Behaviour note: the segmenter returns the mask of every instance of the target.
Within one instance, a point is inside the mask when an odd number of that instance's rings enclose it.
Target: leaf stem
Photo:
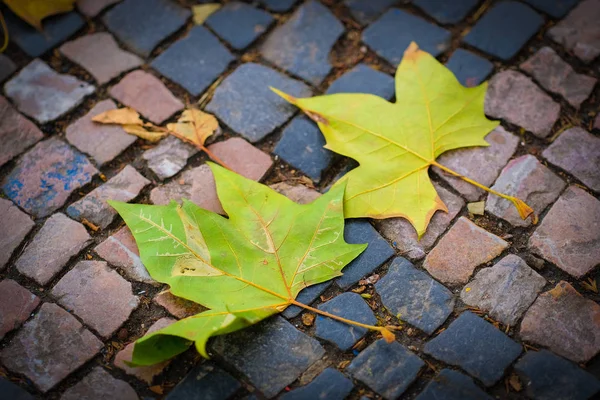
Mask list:
[[[292,299],[289,299],[291,304],[308,310],[320,315],[322,315],[332,319],[337,320],[346,324],[358,326],[364,328],[371,330],[378,331],[382,334],[385,340],[389,343],[395,340],[395,335],[390,331],[395,330],[399,330],[402,328],[398,326],[377,326],[365,324],[355,321],[351,320],[323,311]]]
[[[467,177],[462,175],[443,165],[433,160],[430,164],[442,170],[467,182],[477,187],[490,193],[510,201],[514,204],[522,219],[526,219],[530,216],[534,225],[538,222],[538,218],[535,214],[533,209],[523,201],[516,197],[508,195],[498,192],[479,183]]]
[[[2,53],[7,49],[9,42],[9,35],[7,27],[5,21],[4,17],[1,11],[0,12],[0,27],[1,27],[4,38],[3,44],[0,48],[0,53]]]

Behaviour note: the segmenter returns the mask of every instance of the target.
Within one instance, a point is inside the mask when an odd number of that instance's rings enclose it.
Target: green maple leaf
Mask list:
[[[205,306],[210,310],[182,320],[138,340],[133,351],[132,365],[152,365],[184,352],[194,341],[198,351],[207,358],[206,343],[211,336],[229,333],[241,329],[282,311],[291,303],[325,315],[329,315],[295,301],[296,296],[305,287],[323,282],[341,275],[341,269],[366,249],[366,245],[349,244],[344,241],[343,184],[338,186],[308,205],[297,204],[269,188],[211,163],[219,198],[229,218],[205,210],[188,201],[181,206],[174,202],[166,206],[139,205],[116,202],[111,202],[130,228],[137,243],[142,261],[154,279],[169,285],[172,293]],[[379,331],[386,337],[394,336],[384,327],[372,327],[358,324]]]
[[[295,98],[272,88],[278,94],[301,109],[318,124],[327,141],[326,148],[356,160],[361,164],[338,181],[336,185],[347,184],[344,202],[346,218],[368,217],[377,219],[403,217],[410,221],[420,237],[424,234],[429,221],[437,210],[448,211],[429,179],[428,168],[432,165],[461,178],[483,189],[512,201],[517,207],[524,219],[534,211],[519,199],[498,193],[451,170],[435,161],[438,156],[449,150],[472,146],[489,146],[484,137],[500,123],[486,119],[484,112],[484,101],[487,83],[474,88],[467,88],[461,85],[450,71],[429,54],[418,49],[413,42],[406,51],[395,75],[396,103],[391,103],[377,96],[368,94],[337,94],[303,98]]]

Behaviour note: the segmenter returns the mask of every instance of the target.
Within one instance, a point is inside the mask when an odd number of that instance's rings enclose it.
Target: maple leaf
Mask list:
[[[183,319],[161,330],[146,336],[136,342],[132,360],[133,365],[150,365],[160,362],[184,351],[194,342],[198,351],[207,358],[206,343],[211,336],[229,333],[241,329],[282,311],[290,305],[296,305],[341,321],[377,330],[388,340],[394,340],[389,327],[374,327],[346,320],[297,302],[295,298],[303,288],[340,276],[342,268],[360,254],[367,246],[345,243],[343,236],[344,225],[343,202],[344,185],[339,185],[309,204],[301,206],[269,188],[211,163],[218,195],[228,218],[203,209],[188,201],[181,206],[174,202],[166,206],[139,205],[116,202],[109,202],[123,218],[131,230],[137,243],[142,261],[154,279],[169,285],[173,294],[200,304],[210,309],[194,316]]]
[[[18,16],[32,26],[41,31],[42,29],[42,25],[41,21],[45,18],[52,15],[68,12],[72,10],[76,0],[3,0],[6,5]]]
[[[447,211],[447,207],[439,197],[428,176],[428,168],[432,165],[461,178],[483,189],[512,201],[517,207],[524,219],[534,211],[519,199],[501,194],[453,171],[435,161],[438,156],[449,150],[472,146],[489,146],[484,137],[500,123],[486,119],[483,108],[487,82],[475,88],[467,88],[461,85],[450,71],[429,54],[420,50],[413,42],[405,52],[395,76],[396,102],[391,103],[375,95],[346,93],[303,98],[296,98],[273,88],[276,93],[301,109],[318,124],[326,139],[326,148],[356,160],[360,165],[341,178],[336,185],[347,183],[344,208],[347,218],[369,217],[377,219],[400,217],[408,219],[421,237],[436,210]]]

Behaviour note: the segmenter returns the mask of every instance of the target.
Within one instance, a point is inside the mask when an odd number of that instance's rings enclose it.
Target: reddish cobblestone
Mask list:
[[[103,100],[95,105],[87,114],[70,125],[66,129],[66,137],[69,142],[83,152],[93,157],[94,161],[100,166],[111,161],[128,147],[136,141],[136,136],[128,134],[119,125],[100,124],[92,121],[93,117],[106,111],[116,109],[115,103],[111,100]]]
[[[99,32],[80,37],[61,46],[60,51],[68,58],[72,61],[80,65],[90,73],[100,85],[105,83],[118,76],[122,73],[140,66],[143,62],[139,57],[135,55],[120,49],[116,41],[111,34],[104,32]]]
[[[131,313],[138,305],[139,299],[132,294],[132,286],[115,271],[109,268],[104,261],[81,261],[57,283],[51,293],[63,307],[73,312],[92,328],[105,338],[110,337],[128,318]]]
[[[145,382],[151,384],[154,378],[162,372],[169,364],[170,360],[149,366],[137,367],[131,367],[124,363],[126,362],[130,362],[132,358],[134,346],[134,343],[130,343],[122,350],[117,354],[114,361],[114,365],[118,368],[122,369],[127,374],[132,375]],[[177,321],[171,318],[161,318],[150,327],[146,333],[151,333],[162,329]]]
[[[4,85],[5,94],[14,101],[21,112],[35,119],[40,123],[44,123],[54,120],[63,115],[81,103],[86,96],[94,92],[95,87],[72,76],[59,74],[53,70],[49,66],[39,59],[35,59]]]
[[[173,95],[159,79],[147,72],[141,70],[137,70],[128,74],[117,84],[109,90],[110,95],[121,103],[134,109],[154,123],[160,124],[175,113],[182,110],[184,107],[183,103]]]
[[[485,113],[493,118],[499,118],[526,129],[541,138],[547,137],[559,116],[561,106],[555,102],[528,78],[519,72],[508,70],[497,74],[490,80],[485,102]]]
[[[526,202],[538,216],[550,204],[555,201],[566,186],[565,182],[542,164],[532,155],[525,155],[511,161],[502,171],[492,188],[492,189],[504,194],[514,196]],[[505,220],[514,226],[531,226],[531,218],[523,220],[519,215],[513,203],[490,193],[487,198],[485,210],[493,215]]]
[[[411,259],[416,260],[423,258],[428,250],[431,249],[438,238],[447,228],[465,204],[463,200],[449,191],[434,183],[434,185],[439,195],[448,208],[448,212],[437,211],[432,218],[424,235],[419,239],[415,230],[408,220],[401,218],[393,218],[382,220],[376,222],[377,227],[381,234],[391,241],[395,248],[399,250],[400,254]]]
[[[437,161],[441,164],[488,187],[493,184],[501,170],[512,156],[516,150],[519,143],[518,137],[506,131],[503,127],[499,126],[487,135],[485,139],[491,145],[487,147],[476,147],[460,149],[447,152],[440,156]],[[468,201],[476,201],[480,199],[485,192],[471,184],[442,171],[437,168],[433,168],[434,172],[447,182],[456,190],[462,194]]]
[[[72,192],[89,183],[94,175],[98,173],[97,169],[91,164],[87,158],[57,138],[51,138],[37,144],[18,161],[15,167],[5,179],[2,188],[4,192],[13,202],[32,215],[37,218],[48,216],[64,204]]]
[[[140,259],[138,248],[134,238],[127,226],[125,226],[109,237],[94,249],[97,254],[109,263],[122,269],[126,276],[130,279],[141,282],[153,284],[157,284],[150,276],[147,270]]]
[[[501,253],[509,245],[504,240],[476,225],[465,217],[460,217],[458,220],[427,256],[422,266],[435,278],[445,283],[452,284],[466,283],[476,267],[490,261]]]
[[[567,17],[548,30],[548,35],[555,41],[561,44],[583,61],[586,62],[592,62],[600,53],[600,26],[598,22],[600,19],[600,0],[584,0],[576,8],[571,11]]]
[[[23,240],[35,225],[28,215],[19,210],[13,203],[8,200],[0,198],[0,214],[3,218],[0,218],[0,250],[0,271],[3,270],[15,249],[21,244]]]
[[[280,182],[269,186],[270,188],[287,197],[293,201],[300,204],[306,204],[310,203],[322,195],[322,194],[315,190],[300,184],[296,185],[290,185],[284,182]]]
[[[13,280],[7,279],[0,282],[0,341],[5,334],[20,326],[25,321],[29,318],[32,311],[36,308],[40,301],[38,297],[33,294]]]
[[[5,97],[0,96],[0,167],[43,138],[43,135],[37,126],[17,112],[8,101]]]
[[[41,285],[47,284],[66,264],[71,258],[79,253],[90,242],[90,237],[83,225],[70,219],[63,214],[57,212],[47,220],[16,262],[15,266],[19,272],[35,281]]]
[[[86,329],[70,314],[55,304],[44,303],[35,317],[26,324],[0,353],[0,360],[5,367],[14,372],[22,374],[31,380],[42,392],[46,392],[97,354],[102,347],[102,343],[90,332]]]
[[[555,353],[579,363],[588,361],[600,351],[600,305],[591,300],[587,300],[576,291],[569,283],[561,281],[551,290],[540,295],[527,312],[521,324],[520,334],[523,340],[547,347]]]
[[[67,390],[60,399],[63,400],[101,400],[105,399],[126,400],[138,400],[138,397],[134,389],[126,382],[115,378],[101,367],[95,367],[88,375],[75,385]]]
[[[245,140],[241,138],[232,138],[227,140],[210,145],[208,149],[230,167],[234,171],[247,178],[258,181],[267,173],[273,164],[270,156],[253,146]]]
[[[199,313],[205,310],[205,308],[198,304],[188,300],[175,296],[168,290],[160,293],[154,297],[154,302],[163,307],[172,315],[179,319],[185,318]]]
[[[600,192],[600,138],[589,133],[582,128],[576,127],[564,131],[542,154],[543,157],[553,164],[570,173],[594,191]]]
[[[94,17],[107,7],[120,1],[121,0],[77,0],[77,7],[81,13],[89,17]]]
[[[116,210],[107,203],[108,200],[127,202],[138,196],[140,191],[151,182],[129,165],[128,165],[116,175],[101,186],[95,189],[83,198],[69,206],[66,211],[69,216],[81,220],[85,219],[103,229],[109,225],[117,214]]]
[[[595,267],[600,259],[600,202],[592,196],[577,186],[570,186],[552,207],[529,240],[529,246],[532,251],[576,278],[582,277]]]
[[[577,108],[589,97],[597,80],[591,77],[576,73],[570,65],[561,59],[555,51],[549,47],[543,47],[525,62],[520,65],[520,68],[534,77],[543,87],[549,91],[560,95],[566,99],[571,105]]]

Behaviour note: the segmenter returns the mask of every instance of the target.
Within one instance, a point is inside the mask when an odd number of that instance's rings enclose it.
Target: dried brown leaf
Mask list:
[[[92,121],[105,124],[135,125],[143,125],[144,123],[140,118],[139,114],[131,108],[125,107],[126,108],[115,109],[104,112],[93,117]]]
[[[179,119],[176,123],[171,123],[167,125],[167,129],[174,132],[199,146],[203,146],[207,138],[211,136],[218,129],[219,125],[217,119],[212,115],[193,108],[189,108],[184,111]]]

